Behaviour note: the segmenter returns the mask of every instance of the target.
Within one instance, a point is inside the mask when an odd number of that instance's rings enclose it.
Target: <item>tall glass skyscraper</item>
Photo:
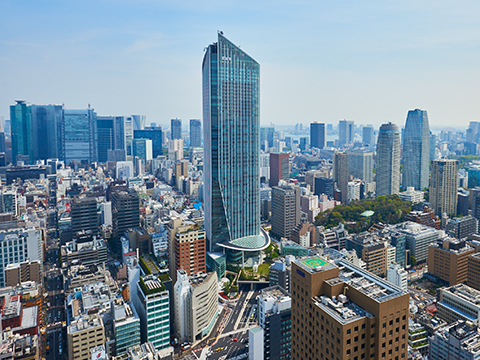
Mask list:
[[[376,196],[397,194],[399,193],[400,175],[400,135],[398,127],[392,123],[382,124],[379,131],[377,145],[376,176]]]
[[[171,139],[182,139],[182,120],[177,118],[175,119],[171,119]]]
[[[326,137],[325,134],[325,124],[323,123],[315,122],[310,124],[310,143],[312,148],[323,149],[325,146]]]
[[[96,129],[97,123],[96,119],[98,114],[91,109],[80,110],[64,110],[64,123],[62,135],[62,144],[64,147],[64,156],[66,164],[70,164],[73,161],[92,163],[97,161],[97,133]]]
[[[196,119],[191,119],[190,122],[190,147],[201,147],[201,121]]]
[[[408,187],[413,187],[417,190],[423,190],[429,186],[430,141],[430,134],[427,111],[418,109],[408,111],[403,140],[403,167],[402,186],[405,190]]]
[[[219,250],[218,245],[235,250],[256,251],[269,243],[260,232],[260,216],[259,135],[260,122],[259,115],[259,65],[256,61],[227,39],[219,32],[218,42],[208,46],[203,61],[203,108],[204,130],[204,192],[205,228],[211,252]]]

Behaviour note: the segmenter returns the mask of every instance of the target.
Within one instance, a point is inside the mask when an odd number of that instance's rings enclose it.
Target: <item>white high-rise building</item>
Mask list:
[[[42,234],[40,230],[33,228],[18,228],[20,229],[4,230],[0,231],[0,287],[5,286],[5,269],[8,264],[22,263],[28,260],[33,261],[40,261],[42,272],[43,274],[43,253]]]
[[[183,159],[183,139],[170,139],[168,142],[168,156],[170,160],[175,161]]]
[[[408,275],[407,271],[397,264],[393,262],[387,270],[387,281],[388,281],[393,284],[396,285],[406,291],[407,287],[408,279],[407,280]]]
[[[177,271],[177,281],[174,287],[174,300],[175,314],[176,334],[180,341],[186,340],[192,342],[202,339],[209,334],[213,326],[218,315],[218,294],[217,275],[215,271],[207,274],[201,273],[192,276],[188,276],[185,270],[181,269]]]

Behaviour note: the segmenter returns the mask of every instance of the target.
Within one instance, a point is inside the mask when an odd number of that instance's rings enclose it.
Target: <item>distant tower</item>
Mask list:
[[[341,191],[341,199],[342,203],[347,203],[348,199],[348,182],[349,178],[348,174],[349,166],[348,153],[335,153],[333,156],[333,168],[334,174],[333,178],[337,184],[337,188]]]
[[[379,132],[377,144],[376,179],[376,192],[377,196],[385,195],[398,194],[399,192],[400,176],[400,135],[398,127],[392,123],[388,123],[381,126]]]
[[[310,147],[313,148],[323,149],[325,146],[325,124],[323,123],[315,122],[310,124]]]
[[[373,126],[369,125],[368,126],[364,126],[362,129],[362,142],[365,144],[373,145],[374,143],[374,130]]]
[[[190,147],[201,147],[201,121],[196,119],[191,119],[190,122]]]
[[[408,187],[413,187],[417,190],[422,190],[428,187],[429,183],[430,140],[430,134],[427,111],[416,109],[408,111],[405,127],[405,131],[403,139],[403,167],[402,186],[405,190]]]
[[[180,119],[172,119],[171,122],[171,139],[182,139],[182,120]]]
[[[443,159],[439,160],[433,160],[432,164],[431,181],[429,193],[429,200],[433,207],[435,214],[441,217],[444,212],[448,215],[456,214],[457,209],[458,177],[458,160],[448,159]]]
[[[338,128],[339,136],[338,146],[340,147],[353,141],[354,137],[354,121],[341,120],[340,119]]]

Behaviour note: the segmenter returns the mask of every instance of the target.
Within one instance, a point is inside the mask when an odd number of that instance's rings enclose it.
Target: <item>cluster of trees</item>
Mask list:
[[[397,195],[389,195],[387,196],[380,196],[374,199],[366,199],[353,201],[348,205],[341,205],[323,212],[316,217],[315,225],[330,228],[338,226],[340,223],[344,223],[347,231],[355,233],[359,233],[366,230],[374,223],[394,224],[399,223],[404,221],[405,217],[412,209],[410,202],[401,200]],[[367,210],[375,211],[371,218],[360,215]]]

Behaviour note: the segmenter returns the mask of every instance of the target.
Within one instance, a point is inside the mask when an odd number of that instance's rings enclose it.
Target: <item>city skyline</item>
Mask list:
[[[216,30],[220,30],[251,53],[263,64],[262,100],[261,109],[262,125],[273,123],[280,126],[295,122],[320,122],[335,123],[344,118],[379,127],[384,121],[403,124],[405,109],[428,108],[432,127],[462,124],[465,128],[469,121],[480,118],[480,108],[475,97],[480,72],[476,61],[479,51],[476,45],[480,33],[474,14],[480,5],[472,2],[423,4],[407,2],[378,5],[372,2],[340,4],[305,3],[302,7],[286,2],[277,7],[272,17],[270,3],[255,5],[255,12],[251,11],[253,3],[231,4],[219,7],[213,2],[201,6],[192,2],[177,4],[160,4],[148,1],[116,3],[113,13],[110,2],[84,3],[77,5],[52,2],[48,4],[6,2],[0,6],[4,26],[0,32],[0,80],[0,115],[8,119],[8,107],[18,98],[36,104],[65,104],[69,108],[85,108],[90,102],[99,115],[145,114],[149,122],[167,124],[171,118],[199,118],[201,114],[201,79],[198,73],[198,65],[204,45]],[[413,90],[410,85],[414,80],[416,85]]]

